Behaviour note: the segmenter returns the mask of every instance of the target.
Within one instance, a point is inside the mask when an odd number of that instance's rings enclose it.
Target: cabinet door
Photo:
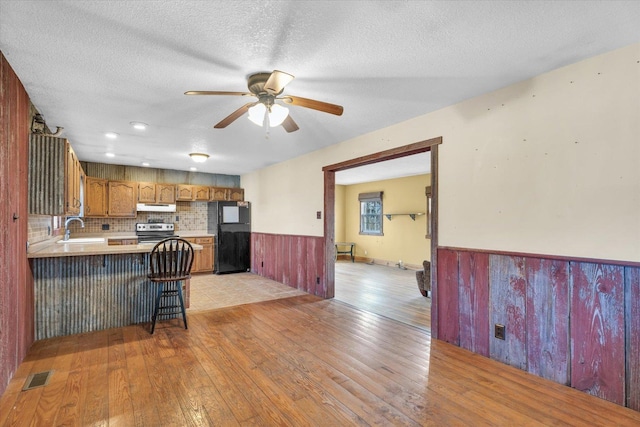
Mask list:
[[[214,268],[214,258],[213,237],[197,237],[195,243],[200,245],[204,248],[200,252],[199,267],[199,271],[204,272],[212,272]]]
[[[227,200],[228,195],[228,190],[227,188],[217,187],[211,187],[210,190],[210,200],[213,201],[223,201]]]
[[[81,203],[80,192],[80,182],[82,173],[82,169],[78,159],[70,144],[67,141],[65,145],[67,154],[65,164],[65,207],[66,215],[71,216],[80,214]]]
[[[194,259],[191,270],[191,273],[196,273],[200,271],[200,259],[201,255],[200,252],[202,251],[198,251],[194,250]],[[185,238],[183,239],[193,244],[197,243],[196,242],[196,238]]]
[[[111,217],[127,217],[136,218],[137,186],[135,182],[117,181],[109,181],[108,186],[108,215]]]
[[[173,184],[156,184],[155,186],[156,192],[155,196],[156,198],[156,202],[159,203],[173,204],[176,200],[176,186]]]
[[[209,187],[207,186],[194,186],[194,200],[199,201],[208,201],[209,199]]]
[[[91,177],[86,177],[85,182],[85,195],[84,199],[85,205],[85,217],[106,217],[108,208],[107,193],[107,180]]]
[[[148,182],[139,182],[138,185],[138,202],[143,203],[156,203],[156,184]]]
[[[229,200],[234,201],[243,201],[244,199],[244,190],[241,188],[231,188],[230,190],[229,188],[230,194]]]
[[[193,186],[191,185],[186,185],[178,184],[176,187],[176,200],[179,201],[192,201],[194,198],[193,190]]]

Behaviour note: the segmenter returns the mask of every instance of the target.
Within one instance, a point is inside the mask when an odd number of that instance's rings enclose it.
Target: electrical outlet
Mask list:
[[[102,224],[102,230],[105,231],[109,230],[110,229],[110,225],[108,224]]]
[[[495,324],[494,329],[494,334],[495,338],[503,340],[505,340],[505,325],[499,324]]]
[[[179,220],[179,216],[176,215],[175,217],[175,221],[178,222]]]
[[[321,211],[317,211],[317,219],[321,219],[322,218],[321,213]]]

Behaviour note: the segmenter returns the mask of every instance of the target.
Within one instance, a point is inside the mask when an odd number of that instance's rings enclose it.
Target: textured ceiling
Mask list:
[[[61,126],[82,160],[135,166],[147,161],[152,167],[187,170],[194,165],[187,153],[197,151],[212,155],[206,163],[197,165],[200,171],[241,175],[435,110],[589,57],[640,41],[640,1],[522,1],[164,1],[0,1],[0,47],[52,131]],[[257,71],[283,70],[296,76],[283,93],[344,105],[344,114],[340,117],[294,106],[289,110],[301,130],[288,134],[279,126],[269,133],[242,117],[225,129],[213,129],[213,125],[247,102],[247,98],[226,96],[184,96],[186,90],[246,91],[246,77]],[[143,121],[151,126],[144,133],[131,129],[130,121]],[[107,130],[121,134],[114,142],[103,137]],[[105,152],[114,152],[116,157],[106,158]]]

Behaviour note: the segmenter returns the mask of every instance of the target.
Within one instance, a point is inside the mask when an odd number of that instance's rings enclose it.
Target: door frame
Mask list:
[[[432,223],[431,248],[431,282],[432,286],[431,295],[432,300],[431,315],[431,332],[433,337],[437,338],[438,323],[437,308],[437,269],[438,221],[438,147],[442,142],[442,136],[425,140],[337,163],[323,167],[324,177],[324,255],[325,261],[324,272],[326,292],[325,298],[333,298],[335,294],[335,266],[334,261],[335,239],[335,173],[344,170],[430,151],[431,155],[431,184],[432,194],[431,219]]]

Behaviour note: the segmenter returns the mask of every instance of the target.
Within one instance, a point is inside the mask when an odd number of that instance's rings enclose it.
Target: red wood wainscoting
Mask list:
[[[548,256],[502,253],[440,247],[438,251],[437,290],[439,323],[437,332],[440,339],[537,375],[636,410],[640,410],[640,267],[635,263],[576,259]],[[494,337],[494,324],[506,325],[505,341]]]
[[[251,232],[251,271],[261,276],[271,279],[314,295],[329,299],[334,295],[328,295],[324,269],[325,262],[324,255],[324,237],[259,233]]]
[[[0,396],[4,391],[34,339],[33,282],[28,265],[26,250],[28,218],[27,194],[28,180],[28,136],[30,120],[28,95],[17,76],[0,51],[0,192],[2,199],[0,206]]]

